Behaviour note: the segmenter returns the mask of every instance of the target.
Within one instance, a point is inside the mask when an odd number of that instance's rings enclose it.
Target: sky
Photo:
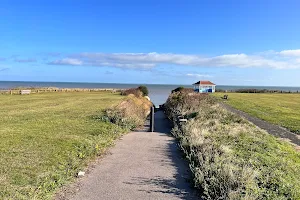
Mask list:
[[[0,0],[0,81],[44,81],[77,82],[126,83],[169,84],[189,84],[201,80],[209,80],[220,85],[282,86],[300,86],[300,1],[293,0],[161,0],[30,0]]]

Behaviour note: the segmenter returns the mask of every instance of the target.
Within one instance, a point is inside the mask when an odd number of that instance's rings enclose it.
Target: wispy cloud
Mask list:
[[[0,72],[6,71],[10,69],[11,68],[2,68],[1,70],[0,68]]]
[[[7,58],[0,57],[0,61],[5,61],[6,59]]]
[[[239,54],[228,54],[216,56],[208,56],[184,54],[160,53],[152,52],[154,53],[82,53],[70,55],[67,58],[55,60],[48,63],[48,64],[63,65],[104,66],[124,68],[140,68],[149,69],[161,64],[202,67],[229,67],[250,68],[259,67],[279,69],[283,69],[300,68],[300,49],[298,50],[285,50],[280,52],[268,51],[249,55],[241,53]]]
[[[110,71],[106,71],[105,74],[110,75],[114,74],[114,73]]]
[[[155,66],[155,64],[151,63],[142,63],[130,62],[126,63],[121,61],[117,59],[96,58],[89,58],[89,56],[85,57],[85,56],[80,55],[78,56],[74,56],[74,58],[66,58],[58,60],[53,61],[48,63],[48,64],[55,65],[81,65],[100,66],[116,67],[121,68],[151,68]]]
[[[194,74],[190,73],[185,75],[191,77],[195,77],[202,78],[200,77],[205,78],[209,78],[213,77],[213,76],[205,74]]]
[[[84,63],[81,60],[73,58],[63,58],[65,59],[57,60],[53,61],[48,63],[48,64],[53,65],[81,65]]]
[[[19,59],[18,58],[14,59],[15,62],[24,63],[30,63],[35,62],[38,60],[31,58],[23,59]]]
[[[291,57],[289,56],[295,57],[299,57],[300,59],[300,49],[295,49],[297,50],[284,50],[278,53],[281,55]]]

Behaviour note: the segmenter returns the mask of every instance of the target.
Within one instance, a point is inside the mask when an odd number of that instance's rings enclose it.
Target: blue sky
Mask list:
[[[106,0],[100,1],[84,0],[53,0],[49,1],[43,0],[1,0],[0,5],[0,80],[27,81],[105,82],[116,83],[189,84],[199,80],[211,80],[217,84],[228,85],[255,85],[300,86],[300,28],[299,24],[300,14],[300,2],[295,0],[228,0],[193,1],[189,0],[150,0],[137,1]]]

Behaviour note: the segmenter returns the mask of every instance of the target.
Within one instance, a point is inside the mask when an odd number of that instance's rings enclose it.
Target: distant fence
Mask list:
[[[21,90],[20,93],[21,95],[30,94],[31,92],[31,90]]]
[[[230,90],[216,89],[216,92],[231,93],[299,93],[298,89],[297,91],[280,90],[275,90],[259,89],[240,89]]]
[[[85,88],[32,88],[28,89],[14,89],[4,90],[0,90],[0,94],[14,95],[19,94],[45,93],[54,92],[99,92],[108,91],[113,93],[117,92],[121,92],[123,90],[118,89],[104,88],[95,88],[91,89]]]

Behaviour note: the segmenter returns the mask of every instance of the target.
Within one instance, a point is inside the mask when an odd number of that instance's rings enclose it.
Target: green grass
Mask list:
[[[105,148],[112,144],[114,140],[126,131],[118,126],[110,123],[102,122],[93,118],[92,116],[99,114],[103,109],[118,103],[124,98],[118,94],[113,94],[105,92],[85,93],[81,92],[73,93],[49,93],[28,95],[0,95],[0,161],[0,199],[50,199],[56,190],[62,185],[72,181],[79,170],[84,168],[89,161],[97,155],[104,151]]]
[[[286,128],[293,132],[300,134],[300,99],[300,94],[274,94],[236,93],[225,93],[229,95],[229,100],[224,101],[233,107],[243,111],[251,115],[272,123]],[[220,97],[224,96],[224,93],[215,93],[214,96]]]

